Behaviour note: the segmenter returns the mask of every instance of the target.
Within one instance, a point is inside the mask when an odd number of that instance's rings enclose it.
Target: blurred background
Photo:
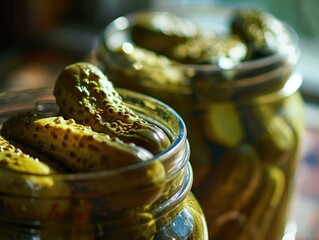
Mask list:
[[[6,1],[5,6],[0,9],[0,24],[1,28],[0,49],[0,87],[2,91],[15,90],[46,86],[51,86],[59,73],[65,65],[77,61],[89,58],[97,37],[103,26],[113,19],[120,15],[139,9],[148,7],[150,3],[146,0],[133,1],[113,0],[93,0],[89,1],[83,0],[13,0],[11,1]]]
[[[312,101],[319,101],[319,85],[318,80],[319,72],[317,55],[319,57],[319,0],[212,0],[208,1],[190,0],[140,0],[136,1],[124,0],[48,0],[44,1],[38,0],[12,0],[6,2],[0,10],[1,37],[0,42],[0,88],[22,88],[34,86],[51,84],[53,80],[50,76],[44,76],[40,74],[49,74],[53,71],[59,71],[65,63],[89,57],[97,36],[103,27],[109,22],[119,16],[136,10],[161,7],[171,4],[175,6],[190,4],[209,4],[234,6],[238,5],[257,6],[270,12],[280,19],[290,24],[298,32],[302,54],[298,66],[304,77],[304,82],[302,88],[305,98]],[[12,76],[14,70],[18,75],[29,68],[33,76],[41,75],[40,79],[31,79],[18,81],[19,75]],[[47,66],[42,69],[41,63]]]
[[[319,127],[317,119],[319,119],[319,112],[318,108],[319,96],[319,0],[218,0],[214,1],[178,0],[89,0],[11,0],[4,3],[0,10],[0,92],[40,87],[53,86],[57,76],[67,64],[92,58],[93,50],[96,45],[97,38],[103,27],[112,20],[122,15],[137,10],[162,7],[171,4],[175,6],[189,4],[205,4],[233,6],[243,5],[260,7],[270,12],[293,27],[299,35],[301,54],[297,69],[305,77],[301,90],[307,104],[305,118],[307,126],[307,134],[304,143],[304,159],[297,173],[297,178],[296,182],[297,192],[291,214],[290,233],[295,230],[296,234],[284,240],[300,239],[305,240],[312,240],[319,239],[319,189],[316,184],[319,180]]]

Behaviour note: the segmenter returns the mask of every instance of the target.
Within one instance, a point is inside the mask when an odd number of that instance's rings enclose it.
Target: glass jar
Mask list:
[[[300,141],[303,129],[303,100],[299,91],[303,79],[294,69],[298,56],[297,38],[290,26],[284,25],[289,35],[289,41],[279,52],[272,55],[231,65],[220,66],[209,64],[168,64],[164,61],[155,63],[151,60],[143,62],[143,53],[136,62],[115,50],[121,47],[125,50],[131,51],[134,47],[130,34],[131,27],[144,13],[150,17],[163,17],[167,12],[161,11],[133,13],[116,19],[105,28],[101,34],[96,54],[99,63],[114,84],[145,93],[159,99],[174,108],[183,118],[187,127],[191,150],[191,161],[194,172],[194,181],[193,190],[203,209],[207,220],[210,239],[279,239],[283,237],[286,219],[293,188],[295,170],[300,156]],[[168,9],[170,13],[190,19],[204,28],[212,28],[225,33],[233,8],[213,7],[180,7]]]
[[[117,89],[129,107],[130,107],[147,120],[161,127],[172,138],[172,146],[149,161],[113,170],[75,174],[55,173],[48,175],[23,174],[0,168],[1,183],[0,188],[0,239],[53,239],[78,239],[86,240],[97,239],[200,239],[204,240],[208,239],[206,222],[200,206],[190,190],[193,182],[192,168],[189,162],[189,146],[186,136],[186,129],[183,121],[176,112],[166,105],[155,99],[124,89]],[[29,110],[39,111],[49,116],[58,114],[58,109],[53,96],[53,89],[48,88],[9,93],[1,93],[0,98],[0,117],[1,123],[10,116],[18,112]],[[43,187],[40,183],[50,183],[49,187]]]

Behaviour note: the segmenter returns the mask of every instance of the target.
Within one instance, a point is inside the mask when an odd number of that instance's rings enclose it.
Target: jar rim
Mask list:
[[[4,172],[7,174],[22,177],[29,177],[31,176],[39,178],[45,178],[50,177],[55,180],[63,181],[68,180],[84,180],[95,179],[97,178],[111,176],[115,174],[121,174],[130,171],[141,169],[156,161],[162,161],[172,154],[174,154],[176,150],[185,144],[187,132],[185,124],[183,120],[175,110],[163,102],[150,96],[130,90],[121,88],[116,88],[122,97],[127,96],[132,97],[132,95],[136,96],[139,99],[148,101],[154,103],[162,109],[165,109],[166,113],[171,115],[177,123],[180,131],[175,135],[171,145],[165,150],[146,161],[110,170],[104,170],[82,173],[54,173],[46,175],[44,174],[37,174],[21,172],[17,172],[13,170],[2,168],[0,171]],[[53,88],[47,87],[41,88],[29,89],[21,91],[4,92],[0,93],[0,128],[1,130],[1,124],[11,115],[20,111],[34,110],[39,111],[46,111],[44,104],[51,104],[55,105],[55,99],[53,95]],[[6,104],[14,104],[15,100],[21,101],[23,105],[24,98],[28,98],[28,101],[32,100],[32,106],[22,107],[18,108],[16,107],[9,110],[1,110]],[[49,111],[52,111],[52,105],[49,106]],[[56,111],[58,107],[54,109]]]

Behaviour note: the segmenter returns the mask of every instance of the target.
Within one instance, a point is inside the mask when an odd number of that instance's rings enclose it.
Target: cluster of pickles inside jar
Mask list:
[[[281,99],[273,99],[266,102],[250,100],[239,94],[233,101],[232,96],[215,97],[223,100],[214,101],[202,99],[197,105],[193,95],[191,100],[186,97],[178,98],[178,93],[167,96],[163,93],[145,90],[149,94],[154,93],[156,97],[174,107],[181,115],[187,125],[192,152],[191,159],[194,171],[194,191],[202,205],[208,224],[210,239],[279,239],[284,229],[287,208],[289,204],[294,172],[298,159],[300,133],[302,128],[302,100],[298,92]],[[184,81],[195,81],[175,66],[184,65],[215,65],[222,68],[227,64],[234,65],[278,54],[289,41],[289,34],[283,24],[269,13],[254,9],[239,9],[234,11],[229,24],[229,34],[220,36],[211,31],[203,30],[194,23],[179,17],[166,13],[159,15],[145,14],[135,18],[130,27],[130,44],[124,43],[117,51],[128,59],[131,64],[129,69],[110,69],[115,78],[121,76],[131,77],[133,82],[135,78],[166,86]],[[268,92],[275,90],[271,88]]]
[[[124,69],[114,65],[113,71],[118,71],[118,74],[123,74],[128,77],[138,77],[160,84],[182,84],[191,73],[186,73],[175,67],[186,64],[205,65],[214,65],[223,69],[227,69],[240,63],[258,59],[280,53],[284,49],[289,45],[291,39],[285,25],[272,15],[266,12],[255,9],[243,9],[233,10],[229,22],[228,30],[221,33],[209,28],[203,28],[188,19],[176,16],[170,13],[164,12],[149,12],[138,14],[132,18],[131,23],[127,30],[128,38],[122,45],[117,47],[114,51],[124,56],[130,63]],[[105,66],[107,69],[111,66]]]
[[[166,232],[163,226],[176,225],[175,218],[180,218],[172,213],[159,227],[150,212],[151,204],[166,195],[166,169],[161,161],[153,161],[143,167],[121,172],[121,168],[147,161],[168,148],[171,144],[171,140],[163,130],[155,125],[146,121],[128,107],[105,75],[94,65],[82,61],[65,67],[55,83],[54,93],[59,109],[58,116],[47,116],[40,112],[32,111],[21,112],[12,116],[3,123],[0,138],[0,165],[1,171],[0,196],[1,216],[12,221],[37,221],[42,223],[40,235],[46,239],[78,239],[79,234],[85,239],[99,239],[99,237],[111,239],[151,239]],[[198,221],[201,212],[190,195],[182,205],[189,211],[197,213],[191,215],[192,221]],[[194,236],[194,225],[190,225],[189,239],[194,239],[201,234],[197,229],[198,235]],[[61,221],[57,228],[50,225]],[[109,174],[103,175],[103,170],[109,170]],[[70,181],[62,176],[72,176]],[[0,232],[0,236],[7,238],[7,235]],[[80,181],[75,181],[78,173]],[[94,223],[101,222],[98,227]],[[114,235],[107,234],[114,231]],[[96,176],[89,173],[98,173]],[[51,226],[46,230],[46,225]]]

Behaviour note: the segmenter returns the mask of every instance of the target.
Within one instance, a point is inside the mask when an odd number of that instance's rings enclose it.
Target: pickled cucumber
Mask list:
[[[243,110],[244,125],[247,138],[256,148],[262,160],[266,162],[274,163],[278,164],[282,164],[289,159],[291,153],[295,147],[295,137],[291,127],[286,121],[283,116],[278,113],[276,113],[275,109],[268,105],[264,104],[265,105],[255,106]]]
[[[52,158],[48,155],[33,148],[28,147],[20,143],[11,141],[10,143],[17,148],[18,148],[24,153],[36,159],[40,162],[47,165],[50,169],[50,174],[53,175],[65,174],[72,173],[72,170],[68,168],[64,165]]]
[[[18,148],[11,144],[5,139],[0,135],[0,167],[3,168],[24,173],[31,174],[49,175],[51,173],[52,169],[48,166],[29,155],[28,155],[23,152]],[[53,181],[44,181],[43,183],[39,182],[38,184],[49,187],[53,185]],[[31,175],[29,179],[32,179]]]
[[[144,49],[138,46],[128,45],[130,46],[129,50],[124,44],[122,47],[117,49],[116,52],[121,55],[125,57],[130,63],[125,69],[116,65],[112,66],[113,70],[117,72],[119,78],[123,77],[132,81],[137,78],[142,79],[147,86],[154,86],[154,84],[165,86],[165,85],[176,86],[182,87],[188,83],[187,80],[193,74],[191,71],[187,72],[178,69],[178,64],[167,57],[156,54],[148,49]]]
[[[172,14],[168,13],[158,13],[154,14],[150,13],[141,13],[134,19],[133,24],[130,30],[130,34],[132,39],[134,43],[142,47],[150,50],[159,54],[165,55],[170,53],[172,48],[178,44],[183,43],[189,39],[197,36],[201,30],[192,22],[186,19],[178,17]]]
[[[126,106],[118,92],[114,89],[113,85],[101,71],[99,68],[91,64],[82,62],[69,65],[62,72],[58,78],[55,85],[54,92],[62,116],[67,119],[72,118],[79,124],[91,126],[93,131],[101,132],[120,139],[125,142],[134,143],[149,150],[154,154],[160,153],[170,146],[170,141],[167,135],[160,128],[153,124],[148,123],[140,117],[131,109]]]
[[[124,143],[116,139],[103,134],[92,131],[90,127],[86,127],[75,123],[73,119],[65,120],[61,117],[52,117],[46,118],[38,114],[28,112],[18,114],[7,120],[3,125],[1,134],[15,141],[24,143],[46,153],[62,163],[75,172],[85,172],[96,171],[104,169],[113,169],[144,161],[153,157],[151,153],[146,150],[131,144]]]
[[[0,208],[3,216],[8,216],[11,218],[18,218],[26,220],[34,220],[49,221],[55,219],[60,219],[64,218],[65,214],[69,207],[69,200],[58,200],[54,197],[70,196],[70,191],[69,186],[61,182],[56,182],[51,175],[57,172],[57,168],[51,168],[55,165],[48,165],[33,157],[25,153],[19,148],[12,144],[2,137],[0,137],[0,167],[9,170],[6,175],[4,171],[0,176]],[[39,196],[47,197],[45,201],[39,200]],[[12,195],[19,197],[13,199]],[[13,174],[16,172],[21,174]]]
[[[288,45],[290,38],[286,28],[279,20],[269,13],[261,10],[249,8],[244,8],[235,10],[231,22],[231,27],[232,33],[240,37],[244,41],[248,48],[248,53],[247,60],[267,56],[278,53]]]
[[[192,39],[190,39],[184,43],[180,43],[173,48],[170,54],[166,54],[169,58],[180,63],[187,64],[213,64],[222,68],[227,68],[236,64],[240,62],[245,59],[247,51],[246,46],[237,36],[233,35],[225,37],[217,37],[206,34],[199,37]]]
[[[213,142],[230,148],[238,146],[244,139],[245,135],[241,120],[241,117],[239,112],[235,105],[231,103],[213,103],[208,106],[207,111],[203,117],[203,126],[205,130],[205,133],[209,139]]]
[[[139,14],[134,20],[130,30],[130,34],[133,44],[145,49],[147,49],[157,54],[165,56],[177,62],[187,64],[210,64],[212,63],[221,66],[227,62],[237,63],[245,59],[247,51],[245,44],[236,36],[229,36],[225,37],[217,36],[214,31],[206,29],[202,29],[196,24],[186,19],[167,13],[155,13],[151,14]]]

